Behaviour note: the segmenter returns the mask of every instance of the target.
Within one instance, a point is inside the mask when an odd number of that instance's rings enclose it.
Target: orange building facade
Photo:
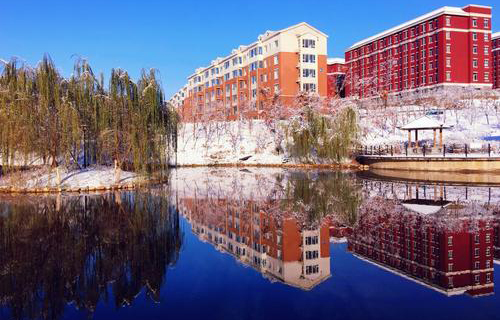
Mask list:
[[[184,121],[198,121],[207,117],[223,120],[233,120],[240,117],[255,118],[264,118],[269,105],[277,103],[288,106],[293,106],[296,95],[302,92],[311,92],[323,97],[327,97],[327,35],[304,22],[279,31],[269,31],[259,36],[257,41],[247,46],[242,45],[232,51],[230,55],[213,60],[209,66],[198,68],[188,79],[187,84],[170,99],[170,104],[176,107]]]

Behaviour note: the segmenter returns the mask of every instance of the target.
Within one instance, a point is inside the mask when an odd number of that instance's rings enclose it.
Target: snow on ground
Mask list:
[[[486,137],[496,137],[500,136],[500,127],[498,114],[492,111],[489,112],[485,111],[480,107],[481,101],[475,101],[476,106],[466,109],[458,110],[445,110],[439,109],[444,113],[436,115],[427,115],[430,117],[443,122],[453,128],[443,130],[443,140],[445,144],[469,144],[482,145],[490,143],[498,149],[500,145],[499,141],[486,141],[481,138]],[[361,143],[368,146],[391,145],[402,144],[408,141],[408,131],[399,130],[398,128],[416,119],[425,115],[429,110],[437,110],[439,108],[416,106],[405,106],[401,107],[390,107],[380,110],[361,111],[360,124],[364,133]],[[433,130],[427,130],[425,131],[419,131],[419,140],[433,141]],[[412,141],[415,141],[415,135],[412,131]]]
[[[61,168],[59,173],[61,181],[61,188],[87,188],[105,187],[118,184],[130,184],[138,181],[140,177],[136,174],[122,170],[117,181],[116,180],[114,167],[104,167],[100,166],[77,170],[69,170]],[[0,178],[0,186],[14,186],[20,188],[33,188],[58,187],[56,170],[54,168],[49,176],[48,168],[40,168],[38,169],[23,171],[8,174]]]
[[[288,161],[285,153],[276,151],[276,144],[271,130],[266,127],[265,123],[262,120],[215,122],[208,124],[203,124],[183,123],[178,135],[177,165],[233,164],[237,163],[254,164],[281,164]],[[250,158],[244,161],[239,159],[250,156]]]

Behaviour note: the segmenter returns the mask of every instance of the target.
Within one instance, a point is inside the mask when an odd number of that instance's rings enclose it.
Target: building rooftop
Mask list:
[[[345,64],[345,60],[344,58],[340,58],[337,57],[333,58],[329,58],[327,59],[327,63],[328,65],[335,64]]]
[[[468,16],[471,14],[462,9],[468,7],[466,6],[461,8],[457,7],[452,7],[446,6],[441,8],[440,8],[423,15],[394,27],[370,37],[357,42],[347,49],[346,52],[357,48],[389,35],[403,30],[414,25],[421,23],[421,22],[438,16],[444,14],[457,15]],[[474,6],[484,8],[490,8],[492,7],[477,5],[467,5],[470,6]]]
[[[492,34],[492,39],[495,39],[500,38],[500,32],[496,32]]]
[[[402,130],[414,130],[435,129],[447,128],[451,127],[446,125],[442,122],[434,119],[427,116],[423,116],[423,117],[418,118],[399,128]]]
[[[277,31],[272,31],[268,30],[263,34],[258,36],[258,40],[248,45],[240,45],[237,49],[233,49],[230,54],[224,57],[219,57],[212,61],[210,65],[205,67],[200,67],[195,70],[195,73],[191,74],[188,78],[189,79],[195,76],[199,73],[211,68],[216,64],[220,63],[235,56],[239,53],[241,53],[255,46],[260,42],[266,40],[275,36],[281,33],[283,33],[302,26],[306,26],[312,29],[322,35],[328,38],[328,35],[327,35],[309,24],[305,22],[302,22],[291,26]]]

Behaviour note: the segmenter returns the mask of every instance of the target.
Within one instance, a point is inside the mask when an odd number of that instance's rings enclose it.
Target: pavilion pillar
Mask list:
[[[434,138],[433,141],[433,148],[435,148],[437,144],[436,133],[436,129],[433,129]]]
[[[416,129],[415,132],[415,147],[418,148],[418,129]]]
[[[439,138],[440,140],[439,145],[441,149],[443,146],[443,129],[441,128],[440,127],[439,132],[440,137]]]
[[[411,142],[412,144],[411,130],[408,130],[408,148],[411,148],[412,147]]]

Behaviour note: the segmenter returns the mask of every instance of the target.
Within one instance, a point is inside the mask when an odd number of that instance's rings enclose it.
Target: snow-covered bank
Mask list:
[[[276,147],[279,142],[276,142],[271,131],[266,126],[262,120],[252,120],[248,121],[236,121],[220,122],[208,124],[195,123],[184,123],[179,131],[178,138],[178,147],[176,159],[178,165],[199,165],[222,164],[235,164],[239,163],[252,164],[281,164],[289,161],[284,151],[278,152]]]
[[[180,166],[227,165],[260,165],[264,166],[269,165],[273,166],[280,165],[300,165],[305,163],[291,157],[287,149],[287,144],[285,140],[284,127],[288,124],[285,120],[271,124],[261,120],[252,120],[246,119],[237,121],[215,121],[207,123],[183,123],[179,130],[177,154],[170,160]],[[318,159],[305,162],[320,165],[328,165],[328,162]],[[352,162],[348,159],[344,160],[347,165]],[[316,159],[312,154],[311,158]]]
[[[30,170],[16,172],[8,174],[0,178],[0,187],[12,187],[20,189],[52,188],[71,189],[89,189],[104,188],[114,186],[121,186],[134,184],[142,181],[141,177],[132,172],[122,171],[116,175],[114,168],[110,167],[99,166],[85,169],[75,170],[71,170],[60,168],[58,175],[57,170],[53,169],[49,172],[48,168],[41,168]]]

